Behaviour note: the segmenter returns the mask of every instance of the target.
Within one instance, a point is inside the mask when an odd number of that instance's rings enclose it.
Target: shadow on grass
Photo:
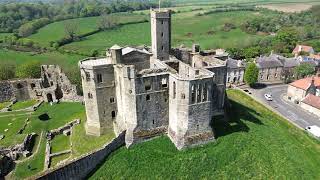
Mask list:
[[[215,133],[216,138],[222,137],[236,132],[249,132],[250,128],[246,125],[245,121],[246,121],[260,125],[264,125],[263,124],[256,116],[260,116],[260,113],[237,102],[230,100],[229,101],[230,105],[226,110],[226,117],[220,116],[222,117],[216,117],[212,120],[211,124],[213,129]]]

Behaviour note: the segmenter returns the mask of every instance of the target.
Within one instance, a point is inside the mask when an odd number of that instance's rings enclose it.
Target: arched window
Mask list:
[[[196,94],[195,85],[192,85],[191,88],[191,103],[194,104],[196,100]]]
[[[116,113],[117,112],[113,111],[111,113],[113,120],[116,116]]]

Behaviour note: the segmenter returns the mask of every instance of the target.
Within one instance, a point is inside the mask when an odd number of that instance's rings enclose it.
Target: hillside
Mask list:
[[[122,178],[145,179],[174,179],[178,177],[182,179],[235,179],[277,179],[317,179],[320,175],[319,166],[320,168],[320,143],[306,134],[306,133],[290,124],[284,119],[275,114],[248,96],[237,90],[229,90],[228,95],[232,107],[228,109],[229,123],[213,121],[213,127],[216,132],[217,141],[197,148],[178,151],[166,136],[161,137],[147,142],[136,145],[129,150],[124,147],[112,154],[98,170],[93,175],[90,179],[118,179]]]

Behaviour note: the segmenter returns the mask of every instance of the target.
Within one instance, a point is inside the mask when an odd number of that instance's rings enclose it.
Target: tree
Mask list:
[[[226,51],[228,52],[231,58],[238,59],[243,59],[245,58],[244,55],[243,49],[235,48],[228,48]]]
[[[75,39],[77,36],[79,29],[79,27],[76,21],[75,21],[69,20],[71,21],[66,21],[64,24],[64,29],[67,37],[73,39]]]
[[[116,16],[108,15],[102,15],[100,18],[99,22],[98,20],[98,28],[102,30],[104,30],[116,27],[117,25],[118,20],[117,20]]]
[[[303,78],[309,75],[310,75],[314,74],[315,70],[315,69],[311,64],[307,64],[305,63],[300,65],[296,67],[295,67],[294,71],[296,75],[297,78]]]
[[[99,56],[99,51],[96,49],[95,49],[91,51],[91,55],[92,57],[96,57]]]
[[[11,79],[15,77],[15,71],[16,67],[15,64],[9,62],[3,61],[1,61],[0,64],[0,80],[6,80]]]
[[[247,67],[245,72],[244,79],[247,85],[252,86],[257,82],[259,73],[259,70],[255,63],[249,63]]]
[[[291,28],[283,28],[280,30],[278,32],[275,38],[275,46],[281,47],[279,45],[279,44],[283,44],[282,49],[279,49],[279,52],[287,53],[292,52],[292,51],[296,45],[298,41],[298,37],[299,37],[297,30],[295,28],[289,27]]]
[[[16,76],[20,78],[40,78],[41,74],[41,67],[40,69],[41,64],[38,62],[34,61],[30,61],[17,67],[16,72]]]

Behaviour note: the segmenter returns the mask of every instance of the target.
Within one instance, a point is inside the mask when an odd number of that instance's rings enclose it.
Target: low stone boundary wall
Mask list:
[[[65,164],[62,164],[56,168],[50,169],[42,173],[37,176],[31,177],[29,179],[52,180],[74,180],[85,179],[92,171],[96,169],[98,165],[102,163],[111,153],[119,148],[124,145],[125,145],[125,132],[122,132],[118,137],[114,138],[111,142],[107,144],[102,148],[93,152],[89,153],[69,162]]]

